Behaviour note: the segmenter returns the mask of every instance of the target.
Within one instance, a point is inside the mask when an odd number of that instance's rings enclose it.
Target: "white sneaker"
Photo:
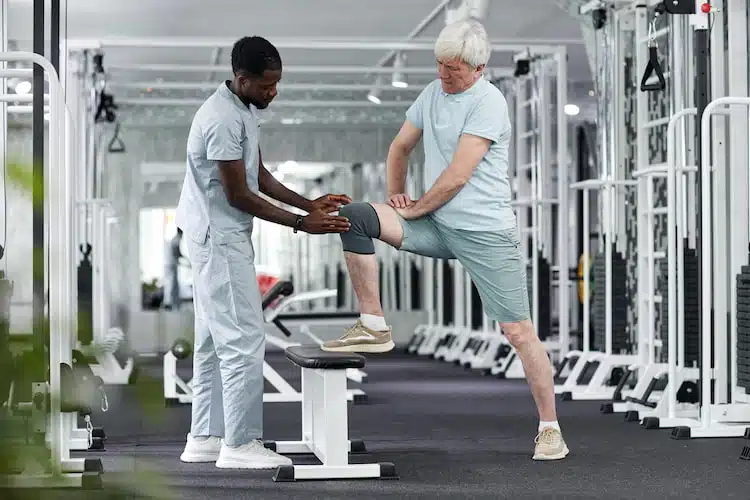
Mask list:
[[[232,448],[222,444],[220,453],[215,465],[219,468],[248,469],[274,469],[279,466],[292,465],[292,460],[287,457],[280,455],[269,449],[265,448],[262,442],[255,440],[243,446]]]
[[[217,437],[209,437],[205,439],[197,440],[188,434],[185,448],[180,458],[181,461],[190,463],[215,462],[219,456],[222,443],[222,439]]]

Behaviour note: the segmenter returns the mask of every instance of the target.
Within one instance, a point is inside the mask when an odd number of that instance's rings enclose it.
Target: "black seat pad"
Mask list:
[[[295,364],[303,368],[314,369],[334,369],[363,368],[365,365],[365,357],[356,353],[346,353],[328,352],[321,350],[319,346],[314,345],[290,346],[285,351],[287,358]]]

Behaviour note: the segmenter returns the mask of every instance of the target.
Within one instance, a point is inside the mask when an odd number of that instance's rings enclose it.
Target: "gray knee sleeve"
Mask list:
[[[348,219],[351,225],[349,231],[340,234],[344,251],[359,254],[375,254],[374,246],[372,238],[379,238],[380,234],[380,222],[376,211],[370,203],[353,203],[343,206],[339,211],[339,215]]]

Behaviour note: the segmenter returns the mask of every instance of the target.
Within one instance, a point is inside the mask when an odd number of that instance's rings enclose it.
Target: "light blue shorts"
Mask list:
[[[401,219],[404,235],[400,250],[420,255],[441,259],[457,259],[466,270],[474,283],[481,298],[484,310],[489,318],[502,323],[513,323],[530,319],[529,296],[527,286],[526,269],[520,247],[520,242],[516,228],[498,231],[473,231],[450,228],[436,221],[430,215],[417,219],[407,220]]]

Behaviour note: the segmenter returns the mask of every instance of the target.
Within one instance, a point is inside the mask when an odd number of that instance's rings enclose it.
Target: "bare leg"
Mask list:
[[[346,262],[352,285],[359,302],[361,313],[381,316],[385,315],[382,308],[379,290],[379,266],[375,255],[365,255],[348,252],[344,252]],[[403,238],[403,230],[398,216],[393,208],[383,204],[372,204],[376,211],[380,222],[380,235],[379,239],[396,248],[400,248]]]
[[[557,420],[554,390],[554,376],[551,362],[542,343],[538,337],[530,320],[525,320],[517,323],[503,323],[501,327],[509,342],[515,349],[522,363],[527,380],[538,410],[540,420],[544,422],[553,422]]]

